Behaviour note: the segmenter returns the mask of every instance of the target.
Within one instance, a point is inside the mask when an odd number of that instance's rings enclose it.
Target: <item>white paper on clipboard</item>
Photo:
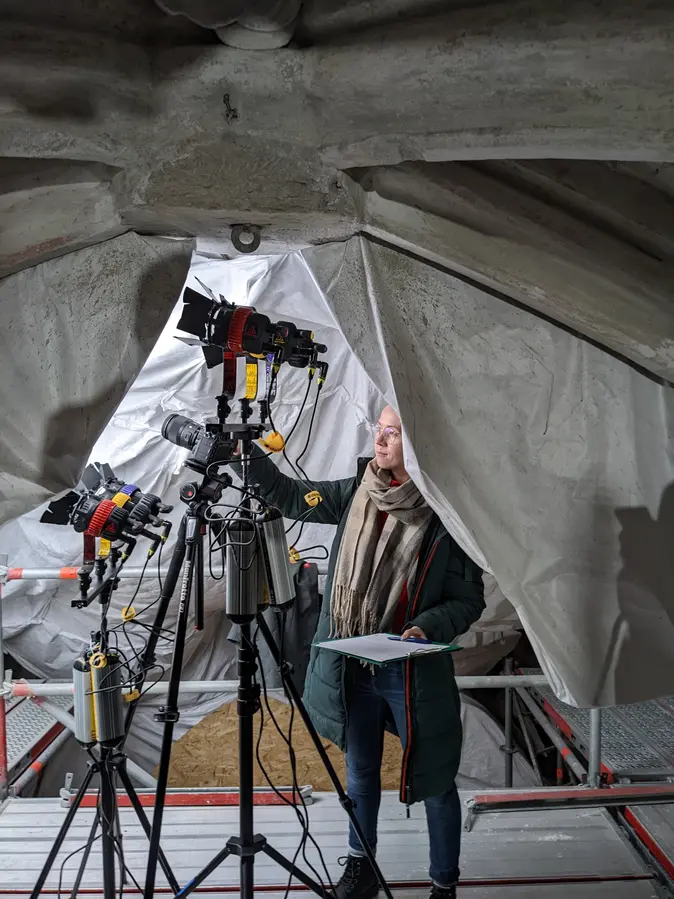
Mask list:
[[[411,641],[390,639],[390,635],[384,634],[373,635],[331,640],[316,644],[319,648],[336,652],[374,664],[381,665],[414,657],[456,650],[460,648],[451,645],[434,643],[422,644]]]

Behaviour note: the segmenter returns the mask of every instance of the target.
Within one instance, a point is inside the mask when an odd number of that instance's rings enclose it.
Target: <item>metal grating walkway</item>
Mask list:
[[[670,768],[674,776],[674,698],[629,705],[618,706],[602,710],[602,761],[605,767],[614,773],[654,769],[660,772]],[[573,742],[587,754],[589,750],[590,720],[589,711],[569,706],[559,701],[550,688],[536,688],[535,692],[567,725]]]
[[[33,749],[54,729],[58,732],[64,728],[50,714],[42,709],[39,704],[29,699],[15,699],[8,702],[7,725],[7,744],[10,781],[30,760]],[[51,697],[50,702],[65,710],[72,709],[72,697]]]
[[[473,831],[464,835],[461,899],[521,899],[528,896],[554,899],[656,899],[650,874],[604,811],[567,811],[497,814],[478,821]],[[0,891],[30,891],[66,813],[58,799],[10,799],[0,811]],[[237,830],[238,807],[199,806],[166,808],[162,845],[181,885],[190,880]],[[382,802],[378,856],[386,877],[394,884],[420,886],[427,881],[428,845],[423,806],[413,806],[409,820],[395,794],[385,793]],[[309,809],[311,831],[320,846],[333,879],[340,875],[338,860],[345,853],[347,819],[334,794],[315,794],[315,803]],[[264,834],[275,848],[292,857],[299,841],[299,828],[292,810],[281,806],[257,807],[255,830]],[[122,809],[121,822],[127,865],[142,885],[147,854],[147,841],[131,809]],[[80,809],[46,886],[45,895],[57,888],[60,867],[67,855],[86,844],[94,812]],[[238,890],[238,865],[230,858],[203,885],[211,896],[221,890],[230,895]],[[256,881],[265,891],[285,888],[288,876],[263,854],[255,861]],[[95,845],[82,886],[84,890],[101,889],[101,850]],[[77,855],[65,862],[63,890],[70,890],[78,863]],[[158,897],[168,890],[162,872],[158,871]],[[318,865],[316,850],[310,847],[307,854],[313,865]],[[131,896],[135,891],[131,883],[124,892]]]

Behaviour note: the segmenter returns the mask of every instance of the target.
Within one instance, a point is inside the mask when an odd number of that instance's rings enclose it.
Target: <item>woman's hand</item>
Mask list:
[[[402,640],[406,640],[412,638],[421,639],[426,640],[427,638],[423,630],[418,627],[414,626],[407,629],[402,635]]]

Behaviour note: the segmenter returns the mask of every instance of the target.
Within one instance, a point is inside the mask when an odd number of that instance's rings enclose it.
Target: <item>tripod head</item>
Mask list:
[[[213,475],[205,474],[200,484],[193,482],[188,482],[181,485],[179,494],[181,501],[190,507],[201,504],[218,503],[222,496],[223,490],[232,485],[232,477],[225,473],[217,473]]]

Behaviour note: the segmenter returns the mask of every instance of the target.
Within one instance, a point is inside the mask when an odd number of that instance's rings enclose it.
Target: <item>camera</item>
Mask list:
[[[188,467],[205,474],[210,465],[222,464],[230,461],[236,446],[236,440],[223,432],[219,423],[207,423],[203,426],[185,416],[175,413],[168,416],[163,424],[161,432],[162,436],[175,445],[190,450],[191,454],[185,463]]]

